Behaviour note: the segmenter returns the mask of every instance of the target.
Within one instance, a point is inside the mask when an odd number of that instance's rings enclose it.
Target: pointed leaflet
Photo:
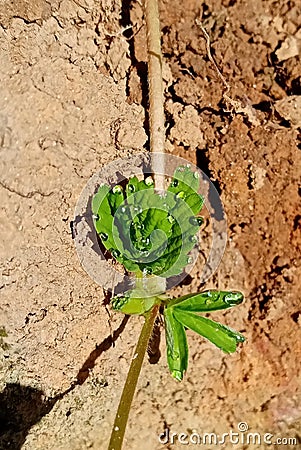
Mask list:
[[[180,381],[183,379],[183,373],[187,370],[188,362],[188,348],[186,335],[185,330],[182,324],[175,319],[172,309],[165,308],[164,311],[165,328],[167,351],[167,358],[169,369],[173,377]]]
[[[238,305],[242,303],[244,298],[242,293],[235,291],[228,291],[208,290],[203,292],[195,294],[189,294],[173,300],[168,303],[167,307],[173,307],[177,309],[192,312],[205,312],[226,309]]]
[[[244,342],[245,338],[239,333],[233,330],[226,326],[190,312],[180,310],[176,308],[169,308],[173,310],[173,314],[176,319],[186,327],[206,338],[226,353],[230,353],[235,352],[238,343]]]

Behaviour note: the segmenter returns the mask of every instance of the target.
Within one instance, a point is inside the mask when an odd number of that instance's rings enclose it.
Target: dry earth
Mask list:
[[[0,449],[29,450],[106,449],[115,411],[141,324],[140,318],[125,319],[116,312],[110,322],[103,306],[104,292],[81,268],[73,245],[70,227],[78,197],[89,178],[100,168],[112,161],[147,149],[145,32],[140,2],[125,0],[53,0],[2,0],[0,6],[0,105],[1,280],[0,287]],[[163,44],[167,126],[167,151],[197,164],[211,177],[219,191],[228,217],[228,246],[218,271],[205,287],[241,289],[246,295],[245,303],[235,310],[214,316],[246,334],[247,341],[240,351],[228,357],[189,331],[190,365],[186,379],[180,384],[171,379],[166,367],[164,338],[161,343],[162,356],[156,365],[145,362],[126,435],[125,449],[181,449],[182,444],[161,445],[157,436],[167,428],[172,432],[224,433],[237,430],[238,422],[247,422],[251,431],[298,439],[295,445],[240,445],[240,449],[300,448],[301,402],[300,212],[301,22],[299,1],[246,0],[160,1]],[[204,35],[196,19],[201,22],[211,37],[211,51],[228,85],[228,91],[208,56]],[[198,265],[189,284],[177,289],[176,294],[200,289]],[[205,448],[230,450],[238,447],[229,443]],[[115,332],[112,346],[111,327]]]

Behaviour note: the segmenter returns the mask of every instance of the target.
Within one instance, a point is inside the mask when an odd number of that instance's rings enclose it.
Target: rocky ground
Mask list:
[[[145,37],[142,8],[139,1],[103,0],[3,1],[0,7],[0,153],[0,193],[1,197],[0,236],[1,263],[0,350],[0,449],[35,449],[106,449],[115,412],[142,321],[139,317],[128,319],[115,312],[110,319],[103,305],[105,294],[80,266],[74,246],[70,227],[78,197],[91,176],[112,161],[147,149],[147,83]],[[228,246],[218,271],[204,287],[240,289],[247,298],[239,308],[213,316],[246,334],[247,341],[235,355],[227,356],[189,331],[190,356],[188,373],[181,385],[172,379],[167,371],[164,337],[162,332],[161,357],[155,365],[145,362],[126,435],[125,449],[179,449],[183,447],[178,441],[164,445],[159,443],[158,435],[167,429],[175,433],[225,433],[237,430],[239,421],[247,423],[251,432],[270,433],[277,437],[297,438],[295,445],[241,444],[240,449],[278,448],[298,448],[301,441],[301,403],[300,212],[301,25],[300,6],[297,1],[247,0],[175,1],[162,0],[160,4],[166,104],[167,140],[166,151],[195,163],[211,178],[220,194],[228,218]],[[201,263],[193,269],[191,283],[175,290],[177,294],[200,289]],[[205,447],[231,450],[234,444],[229,442]],[[203,27],[210,38],[210,54],[204,32]],[[211,57],[220,69],[221,77]]]

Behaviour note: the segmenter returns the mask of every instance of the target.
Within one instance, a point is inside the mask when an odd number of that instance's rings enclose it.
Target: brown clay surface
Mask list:
[[[105,294],[80,267],[72,240],[70,225],[78,196],[92,174],[109,162],[140,151],[146,145],[145,112],[146,67],[145,40],[140,3],[125,0],[2,1],[0,9],[0,104],[0,182],[1,204],[0,229],[1,266],[0,343],[0,449],[106,449],[113,418],[142,321],[133,317],[126,323],[120,314],[113,314],[111,324],[102,303]],[[205,287],[241,289],[247,298],[239,308],[213,316],[244,333],[248,342],[233,356],[227,356],[189,331],[190,358],[188,375],[181,384],[171,379],[166,366],[164,336],[161,343],[162,358],[154,365],[145,362],[126,435],[125,449],[181,449],[183,444],[160,446],[157,435],[167,428],[176,433],[225,433],[236,430],[238,422],[247,422],[250,431],[297,438],[297,445],[240,444],[239,449],[299,448],[301,423],[301,366],[300,250],[301,246],[300,180],[301,46],[301,18],[299,1],[254,0],[198,2],[194,0],[160,3],[163,44],[167,124],[167,150],[199,165],[211,178],[219,190],[228,218],[228,246],[218,271]],[[208,57],[205,38],[195,19],[200,20],[210,36],[212,53],[229,87],[228,92]],[[175,290],[177,294],[199,290],[199,266],[194,269],[191,284]],[[219,446],[207,445],[206,449],[239,448],[229,443]],[[111,329],[116,330],[114,347],[110,337]],[[133,24],[134,40],[131,30],[122,31]]]

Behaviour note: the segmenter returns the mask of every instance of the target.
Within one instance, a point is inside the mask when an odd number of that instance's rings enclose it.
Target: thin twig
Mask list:
[[[221,72],[211,52],[211,42],[210,37],[206,30],[198,19],[196,19],[196,23],[200,28],[203,33],[206,40],[206,48],[208,57],[210,61],[213,65],[218,75],[226,89],[224,93],[223,92],[223,97],[227,103],[231,106],[232,110],[227,111],[232,113],[233,111],[237,114],[244,114],[252,125],[259,126],[260,122],[257,117],[256,110],[252,107],[251,103],[247,100],[247,104],[244,106],[240,100],[234,100],[229,94],[231,87]]]
[[[161,34],[160,29],[158,2],[157,0],[146,0],[144,5],[147,34],[148,66],[149,96],[150,137],[150,151],[153,153],[152,168],[155,180],[155,186],[157,190],[164,190],[164,184],[165,162],[164,154],[165,144],[165,129],[164,106],[164,98],[162,72]]]
[[[226,88],[226,91],[224,95],[226,95],[229,93],[231,86],[230,86],[221,72],[211,52],[211,44],[210,37],[200,21],[197,18],[195,21],[203,33],[206,40],[206,48],[208,57],[211,63],[213,64],[216,71],[221,80]]]

